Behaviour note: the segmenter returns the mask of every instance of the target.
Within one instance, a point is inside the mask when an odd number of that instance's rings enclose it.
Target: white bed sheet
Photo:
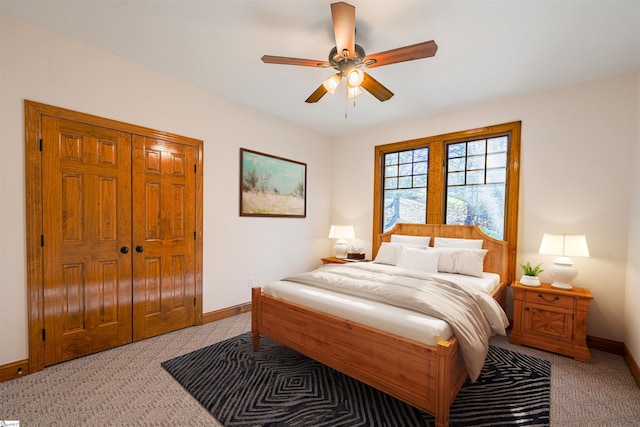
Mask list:
[[[453,332],[449,324],[442,320],[404,308],[393,306],[383,303],[297,283],[284,281],[277,281],[264,286],[263,293],[270,296],[298,304],[339,317],[343,318],[428,345],[436,345],[439,341],[448,339],[452,336]],[[485,273],[482,278],[445,273],[438,273],[436,276],[452,280],[465,280],[484,289],[488,292],[492,292],[499,284],[499,275],[492,273]],[[398,267],[370,263],[370,267],[390,273]],[[370,268],[358,264],[359,268]]]

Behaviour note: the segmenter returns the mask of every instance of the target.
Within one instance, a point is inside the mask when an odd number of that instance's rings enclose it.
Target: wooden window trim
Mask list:
[[[515,274],[518,229],[519,181],[521,130],[521,122],[517,121],[428,137],[375,146],[374,177],[373,239],[373,258],[380,244],[379,238],[382,228],[382,211],[383,207],[382,194],[383,185],[382,178],[382,171],[385,154],[395,152],[429,146],[429,161],[427,199],[427,224],[444,224],[446,208],[446,185],[445,166],[444,162],[446,145],[452,143],[492,137],[506,134],[510,134],[510,144],[507,165],[507,188],[505,206],[505,218],[506,224],[504,238],[509,244],[509,277],[504,278],[510,282],[514,280]]]

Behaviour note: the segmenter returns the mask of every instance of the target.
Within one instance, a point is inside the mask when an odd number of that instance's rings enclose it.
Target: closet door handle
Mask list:
[[[135,250],[137,251],[135,252],[142,253],[144,250],[143,246],[139,245],[137,246],[136,246]]]
[[[124,246],[120,248],[120,252],[123,254],[127,254],[129,252],[129,248],[125,246]]]

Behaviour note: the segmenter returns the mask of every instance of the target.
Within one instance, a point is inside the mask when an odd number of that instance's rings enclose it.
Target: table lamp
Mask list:
[[[337,239],[333,248],[336,258],[347,258],[348,244],[345,239],[351,239],[355,238],[354,227],[349,225],[350,226],[331,225],[329,235],[328,237],[332,239]]]
[[[553,282],[550,286],[560,289],[572,289],[571,283],[578,273],[573,261],[567,258],[571,256],[590,257],[585,235],[546,234],[546,232],[543,236],[539,251],[542,254],[556,255],[557,257],[550,266],[547,267],[547,272],[551,275]]]

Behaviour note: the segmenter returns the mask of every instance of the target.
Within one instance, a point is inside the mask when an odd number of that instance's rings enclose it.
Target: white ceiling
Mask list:
[[[429,116],[507,97],[535,92],[640,69],[640,0],[529,0],[347,1],[356,7],[356,42],[370,54],[433,39],[439,47],[436,57],[369,69],[368,73],[396,94],[383,104],[367,93],[347,103],[344,95],[325,95],[316,105],[303,102],[331,73],[330,69],[264,64],[259,60],[263,54],[319,60],[326,60],[334,42],[329,0],[226,0],[0,0],[0,10],[39,24],[71,37],[242,103],[329,136],[351,134],[373,126],[411,118]]]

